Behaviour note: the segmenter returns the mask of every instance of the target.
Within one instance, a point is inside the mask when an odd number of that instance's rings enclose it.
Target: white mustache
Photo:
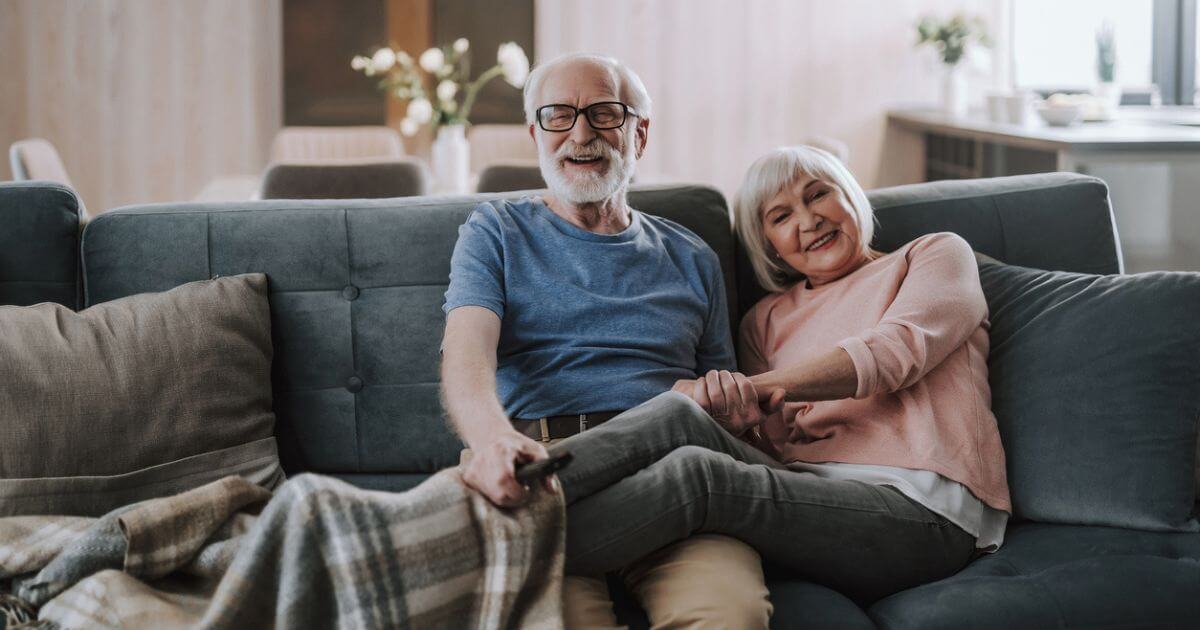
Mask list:
[[[615,149],[601,142],[596,146],[588,151],[587,148],[593,145],[587,145],[580,147],[572,142],[568,142],[561,146],[556,152],[555,157],[560,160],[567,159],[587,159],[604,157],[612,160],[617,153]]]

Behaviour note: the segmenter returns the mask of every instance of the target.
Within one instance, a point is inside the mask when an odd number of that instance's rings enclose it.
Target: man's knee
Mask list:
[[[711,487],[724,466],[735,465],[735,460],[727,455],[701,446],[687,445],[676,448],[663,458],[656,467],[661,467],[674,483],[682,483],[693,482],[706,490]]]
[[[672,427],[687,431],[693,434],[698,431],[722,430],[713,418],[696,402],[690,397],[680,393],[671,391],[660,394],[646,403],[655,405],[654,414],[657,421],[668,423]]]
[[[759,554],[745,543],[733,538],[717,535],[697,535],[659,551],[638,562],[624,573],[627,584],[646,609],[655,628],[765,628],[773,610],[765,584]]]

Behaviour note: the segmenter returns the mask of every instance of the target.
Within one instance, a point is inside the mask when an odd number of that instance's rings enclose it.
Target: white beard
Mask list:
[[[628,185],[634,174],[636,163],[636,156],[632,142],[626,142],[623,153],[618,151],[602,139],[596,139],[590,144],[597,144],[608,163],[608,171],[602,174],[592,173],[566,173],[563,161],[567,156],[587,154],[571,140],[564,142],[555,153],[551,155],[539,142],[539,164],[541,172],[552,195],[572,204],[598,203],[612,197]]]

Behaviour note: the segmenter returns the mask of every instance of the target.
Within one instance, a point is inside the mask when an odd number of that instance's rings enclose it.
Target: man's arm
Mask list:
[[[503,507],[515,507],[527,502],[529,491],[515,480],[515,463],[547,458],[544,446],[514,430],[496,394],[496,356],[501,324],[499,317],[492,310],[476,306],[462,306],[448,312],[444,337],[441,374],[442,396],[452,425],[474,453],[463,472],[463,482],[486,496],[494,503]]]

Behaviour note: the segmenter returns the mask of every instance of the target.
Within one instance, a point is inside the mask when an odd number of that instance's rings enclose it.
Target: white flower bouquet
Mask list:
[[[354,56],[350,67],[370,77],[380,76],[378,88],[408,103],[405,117],[400,124],[400,132],[408,137],[415,134],[421,125],[432,121],[435,127],[466,124],[479,90],[494,78],[501,77],[514,88],[522,88],[529,72],[529,61],[523,49],[514,42],[500,44],[497,54],[497,63],[474,79],[470,79],[469,40],[461,37],[449,46],[431,48],[425,51],[415,60],[406,52],[386,47],[379,48],[370,56]]]
[[[918,37],[917,45],[931,45],[936,49],[941,60],[946,66],[955,66],[965,57],[978,50],[975,45],[988,48],[991,44],[985,24],[981,18],[957,14],[944,21],[940,21],[935,18],[927,16],[920,19],[916,26]]]

